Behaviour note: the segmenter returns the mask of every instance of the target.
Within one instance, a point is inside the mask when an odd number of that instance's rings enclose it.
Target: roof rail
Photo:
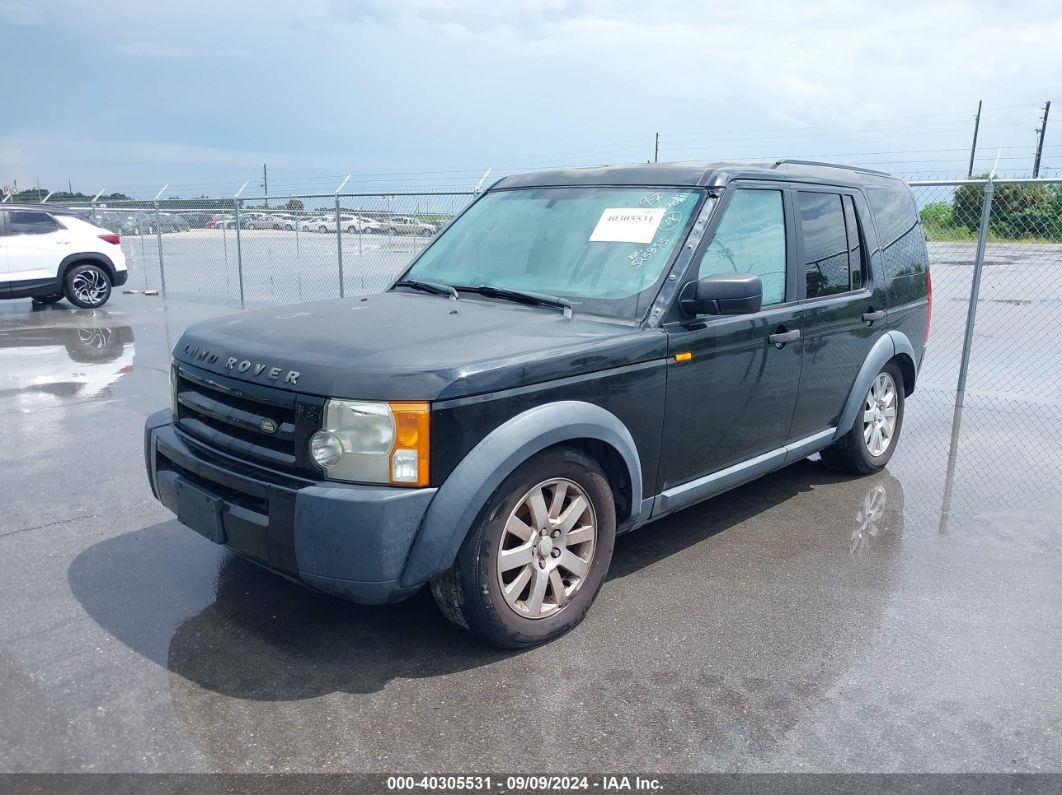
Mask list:
[[[793,159],[782,159],[774,162],[774,167],[785,164],[792,165],[817,166],[841,169],[864,173],[891,177],[892,175],[886,172],[862,167],[807,160]]]

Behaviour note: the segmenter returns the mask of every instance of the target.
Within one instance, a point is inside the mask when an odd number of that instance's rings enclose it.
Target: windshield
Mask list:
[[[569,298],[576,311],[639,319],[651,303],[673,253],[683,238],[701,197],[701,191],[652,188],[552,187],[493,191],[486,194],[455,221],[420,257],[404,278],[465,287],[490,286]]]

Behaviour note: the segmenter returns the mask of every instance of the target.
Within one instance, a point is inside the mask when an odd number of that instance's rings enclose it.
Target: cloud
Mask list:
[[[46,16],[43,10],[36,6],[21,2],[13,2],[9,0],[0,0],[0,22],[18,26],[31,26],[44,24]]]
[[[143,42],[131,42],[120,44],[115,47],[115,53],[126,56],[168,59],[221,58],[227,58],[246,57],[249,53],[245,50],[235,49],[192,49],[168,46],[164,46],[142,41]]]

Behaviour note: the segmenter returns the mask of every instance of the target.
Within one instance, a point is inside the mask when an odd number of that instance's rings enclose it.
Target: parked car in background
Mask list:
[[[435,227],[417,218],[409,216],[391,216],[387,222],[387,229],[393,234],[416,235],[429,236],[433,235],[436,231]]]
[[[194,211],[192,212],[180,212],[179,217],[191,228],[207,228],[208,223],[215,216],[211,213],[205,212]]]
[[[118,227],[119,234],[132,235],[156,234],[156,232],[167,233],[188,231],[190,228],[187,222],[178,216],[168,213],[156,213],[152,210],[143,209],[122,215]]]
[[[329,220],[326,216],[320,215],[314,215],[303,218],[299,224],[299,230],[309,232],[323,232],[334,231],[334,215],[331,220],[331,228],[329,225]]]
[[[52,304],[64,298],[79,308],[97,308],[104,305],[111,295],[112,286],[120,286],[127,281],[128,273],[119,235],[93,222],[82,214],[41,205],[0,206],[0,298],[31,298],[39,304]]]
[[[354,216],[359,231],[363,234],[383,234],[387,232],[387,227],[382,223],[376,220],[362,216]]]

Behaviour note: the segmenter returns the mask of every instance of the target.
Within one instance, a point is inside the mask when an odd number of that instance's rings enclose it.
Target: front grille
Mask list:
[[[194,440],[226,454],[280,471],[316,477],[321,476],[309,466],[305,453],[308,438],[319,427],[323,400],[297,395],[281,390],[249,384],[197,370],[180,363],[174,376],[177,395],[177,427]]]

